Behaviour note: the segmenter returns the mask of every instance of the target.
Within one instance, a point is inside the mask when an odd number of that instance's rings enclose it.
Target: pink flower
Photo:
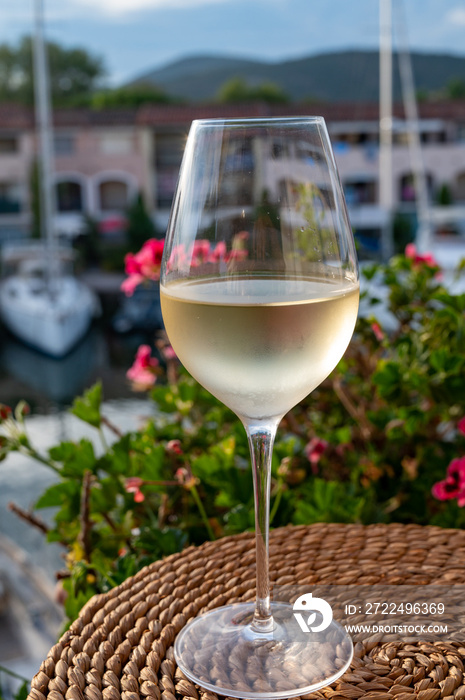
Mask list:
[[[168,345],[164,346],[162,351],[165,359],[167,361],[174,360],[178,357],[177,356],[173,348],[170,344],[166,344]]]
[[[183,244],[174,247],[167,263],[167,270],[169,271],[174,269],[179,270],[186,271],[191,267],[197,267],[204,264],[213,263],[217,263],[223,260],[227,263],[232,260],[241,260],[247,257],[248,253],[245,247],[245,242],[249,234],[245,231],[241,231],[233,237],[231,251],[227,252],[227,247],[225,241],[218,241],[215,246],[207,239],[200,239],[195,241],[189,248],[187,253]]]
[[[439,267],[439,265],[431,253],[427,253],[423,255],[418,254],[416,247],[412,242],[406,246],[405,251],[406,257],[412,260],[414,265],[419,265],[424,264],[429,267]]]
[[[225,259],[227,250],[226,245],[224,241],[219,241],[216,245],[210,255],[210,260],[213,262],[217,262],[223,259]]]
[[[153,280],[158,280],[159,278],[164,246],[164,240],[148,239],[143,245],[140,251],[136,255],[137,260],[140,265],[140,272],[147,278]]]
[[[129,253],[125,256],[125,273],[130,276],[122,283],[121,288],[127,296],[131,296],[138,285],[145,280],[151,280],[155,281],[159,279],[164,245],[164,240],[148,239],[143,245],[140,251],[137,254]]]
[[[156,370],[159,364],[158,359],[151,357],[151,348],[147,345],[141,345],[137,352],[135,360],[132,366],[126,373],[127,378],[133,383],[136,390],[144,390],[148,389],[156,383]]]
[[[210,261],[210,242],[204,238],[200,240],[196,240],[193,244],[190,251],[191,265],[193,268],[199,265]]]
[[[312,470],[315,474],[317,465],[328,444],[326,441],[321,439],[317,437],[313,437],[309,442],[304,449],[306,455],[309,460],[312,466]]]
[[[144,281],[145,279],[143,275],[137,273],[131,275],[123,281],[120,288],[127,296],[132,296],[136,287]]]
[[[134,501],[139,504],[145,500],[145,496],[139,488],[145,483],[141,478],[137,477],[128,477],[125,482],[125,489],[127,493],[134,493]]]
[[[179,439],[174,439],[169,441],[166,445],[166,449],[168,453],[171,453],[178,456],[183,454],[181,443]]]
[[[384,334],[379,324],[375,322],[371,324],[371,328],[378,342],[382,342],[384,338]]]
[[[465,416],[458,422],[457,427],[460,432],[465,435]]]
[[[168,260],[167,265],[167,270],[178,269],[184,269],[188,267],[187,258],[184,245],[181,244],[174,247]]]
[[[465,505],[465,457],[453,459],[447,469],[447,474],[445,479],[435,484],[432,488],[432,495],[439,500],[448,500],[456,498],[459,506],[462,507]]]

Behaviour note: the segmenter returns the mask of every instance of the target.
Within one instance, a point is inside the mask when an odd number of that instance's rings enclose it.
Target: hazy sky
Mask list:
[[[269,61],[298,57],[335,49],[360,47],[373,49],[378,43],[378,0],[44,0],[47,37],[68,46],[82,46],[104,58],[109,78],[116,84],[179,58],[194,54],[218,53],[263,59]],[[411,48],[427,51],[438,51],[465,55],[465,0],[393,0],[394,5],[403,4]],[[0,0],[0,42],[15,43],[20,36],[32,32],[34,0]]]

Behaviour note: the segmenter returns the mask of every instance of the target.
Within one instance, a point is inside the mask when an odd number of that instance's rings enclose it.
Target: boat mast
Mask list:
[[[54,233],[53,228],[54,220],[53,159],[53,138],[51,112],[51,102],[46,50],[44,38],[43,0],[35,0],[34,62],[34,84],[36,125],[38,130],[39,140],[39,147],[40,197],[41,201],[40,212],[41,235],[46,244],[46,273],[49,286],[52,280],[54,271],[53,264]]]
[[[392,15],[391,0],[379,0],[380,58],[380,75],[379,117],[380,139],[379,162],[379,201],[380,205],[387,215],[387,219],[382,231],[381,242],[381,250],[383,259],[388,260],[393,253],[392,234],[393,188],[392,165]]]
[[[414,87],[413,73],[410,53],[409,51],[405,17],[402,4],[399,0],[396,28],[399,40],[399,65],[404,105],[406,115],[410,155],[414,177],[418,225],[416,237],[416,244],[419,251],[423,253],[428,249],[430,243],[431,221],[428,193],[428,187],[423,158],[420,138],[419,119]]]

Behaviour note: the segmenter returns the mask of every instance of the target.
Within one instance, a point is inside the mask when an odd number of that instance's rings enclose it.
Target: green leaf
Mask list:
[[[96,463],[96,459],[93,445],[90,440],[83,438],[78,443],[70,442],[63,442],[49,450],[49,454],[52,460],[62,463],[61,475],[67,477],[74,477],[81,478],[85,471],[95,471]]]
[[[81,487],[79,482],[68,479],[52,485],[44,491],[35,504],[36,509],[61,506],[70,499],[75,498],[77,495],[79,497]]]
[[[140,533],[136,540],[132,544],[137,549],[141,549],[150,552],[152,560],[178,552],[185,546],[187,539],[187,535],[177,528],[169,527],[161,529],[156,527],[149,527],[145,526],[140,529]]]
[[[386,399],[397,398],[402,392],[402,373],[398,363],[391,361],[387,361],[383,363],[380,363],[380,369],[374,374],[373,379],[381,396]]]
[[[253,505],[238,504],[227,513],[224,519],[225,521],[225,530],[227,534],[233,534],[243,532],[254,527],[254,514]]]
[[[80,419],[96,428],[100,428],[101,424],[101,413],[100,413],[102,397],[102,387],[101,382],[97,382],[94,386],[87,390],[82,397],[75,399],[72,407],[71,412]]]
[[[126,434],[117,442],[113,444],[111,450],[108,451],[104,457],[104,469],[108,472],[115,475],[119,474],[124,475],[130,475],[130,463],[131,436],[130,434]]]
[[[366,498],[365,494],[358,495],[350,484],[333,481],[329,481],[319,478],[314,478],[310,484],[306,483],[301,490],[301,497],[296,506],[292,521],[296,524],[307,524],[315,522],[359,522],[364,508]]]
[[[14,697],[14,700],[24,700],[28,697],[29,691],[29,686],[27,681],[24,681],[17,692],[16,693]]]

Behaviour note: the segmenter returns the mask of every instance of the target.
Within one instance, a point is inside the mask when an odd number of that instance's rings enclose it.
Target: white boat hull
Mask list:
[[[5,325],[14,335],[27,344],[51,356],[61,357],[67,354],[87,332],[95,312],[95,297],[88,287],[72,276],[66,276],[54,281],[52,293],[44,287],[34,287],[31,280],[24,279],[19,276],[11,276],[0,285],[0,314]]]

